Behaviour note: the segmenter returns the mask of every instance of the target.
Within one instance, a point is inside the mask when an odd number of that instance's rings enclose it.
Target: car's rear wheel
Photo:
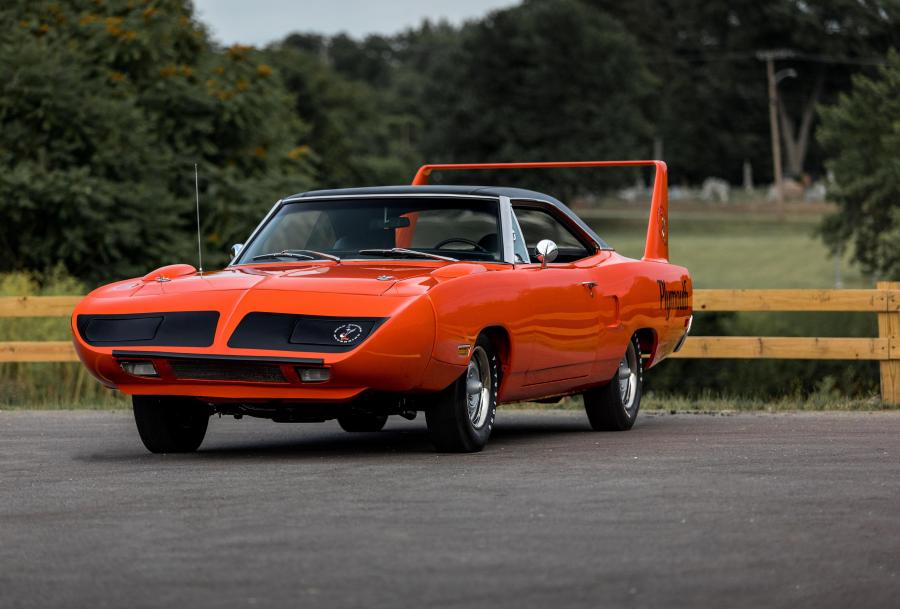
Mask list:
[[[480,336],[476,342],[466,372],[447,388],[438,394],[434,403],[425,410],[429,436],[436,449],[442,452],[478,452],[485,446],[491,434],[496,411],[499,379],[499,362],[488,337]]]
[[[146,448],[152,453],[176,453],[193,452],[199,447],[205,436],[211,411],[208,406],[192,398],[167,396],[132,396],[134,415],[140,437]]]
[[[637,417],[642,394],[642,363],[640,345],[635,335],[629,342],[627,349],[612,379],[603,386],[593,388],[584,393],[584,404],[592,429],[599,431],[625,431],[631,429]]]
[[[361,412],[352,412],[338,417],[338,422],[341,428],[348,432],[376,432],[381,430],[387,422],[387,415],[378,415]]]

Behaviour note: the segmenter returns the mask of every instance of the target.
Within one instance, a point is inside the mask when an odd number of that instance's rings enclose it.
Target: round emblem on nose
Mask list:
[[[343,344],[349,344],[358,340],[362,335],[363,331],[360,325],[352,323],[348,323],[339,326],[334,330],[333,337],[336,342]]]

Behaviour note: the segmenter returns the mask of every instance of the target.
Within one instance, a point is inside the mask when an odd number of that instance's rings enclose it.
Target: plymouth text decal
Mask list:
[[[690,296],[687,287],[687,280],[683,279],[680,284],[676,284],[676,289],[670,289],[665,282],[661,280],[657,280],[659,291],[659,305],[661,309],[666,311],[666,319],[668,320],[673,310],[686,313],[690,311]]]

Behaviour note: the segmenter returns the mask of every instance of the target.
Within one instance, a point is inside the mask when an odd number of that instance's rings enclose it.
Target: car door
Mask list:
[[[531,202],[513,201],[513,211],[524,242],[516,248],[517,252],[527,251],[529,257],[525,264],[517,265],[517,271],[525,274],[527,287],[522,295],[528,310],[528,329],[530,352],[529,365],[525,375],[525,385],[571,381],[575,384],[592,374],[602,332],[601,310],[597,300],[597,286],[592,274],[593,266],[578,264],[593,253],[550,213]],[[535,244],[542,239],[551,239],[560,247],[560,259],[544,266],[533,260]]]

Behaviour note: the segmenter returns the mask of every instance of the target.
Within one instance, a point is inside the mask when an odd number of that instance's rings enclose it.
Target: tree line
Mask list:
[[[161,263],[192,259],[194,164],[200,166],[204,249],[215,264],[224,262],[229,244],[240,240],[277,197],[311,188],[406,183],[421,162],[580,159],[664,156],[674,183],[694,184],[711,175],[739,182],[745,161],[752,163],[758,182],[771,180],[767,88],[760,51],[783,50],[778,66],[796,75],[781,82],[779,112],[788,173],[821,175],[832,168],[842,212],[822,232],[835,248],[849,242],[867,271],[900,275],[900,166],[900,108],[900,59],[888,50],[900,47],[900,3],[896,0],[736,0],[718,3],[665,0],[531,0],[459,26],[429,22],[394,36],[351,37],[296,33],[264,48],[215,45],[188,0],[9,0],[0,10],[0,179],[2,270],[41,270],[61,264],[85,281],[137,275]],[[607,175],[552,173],[506,178],[565,197],[611,185]]]

